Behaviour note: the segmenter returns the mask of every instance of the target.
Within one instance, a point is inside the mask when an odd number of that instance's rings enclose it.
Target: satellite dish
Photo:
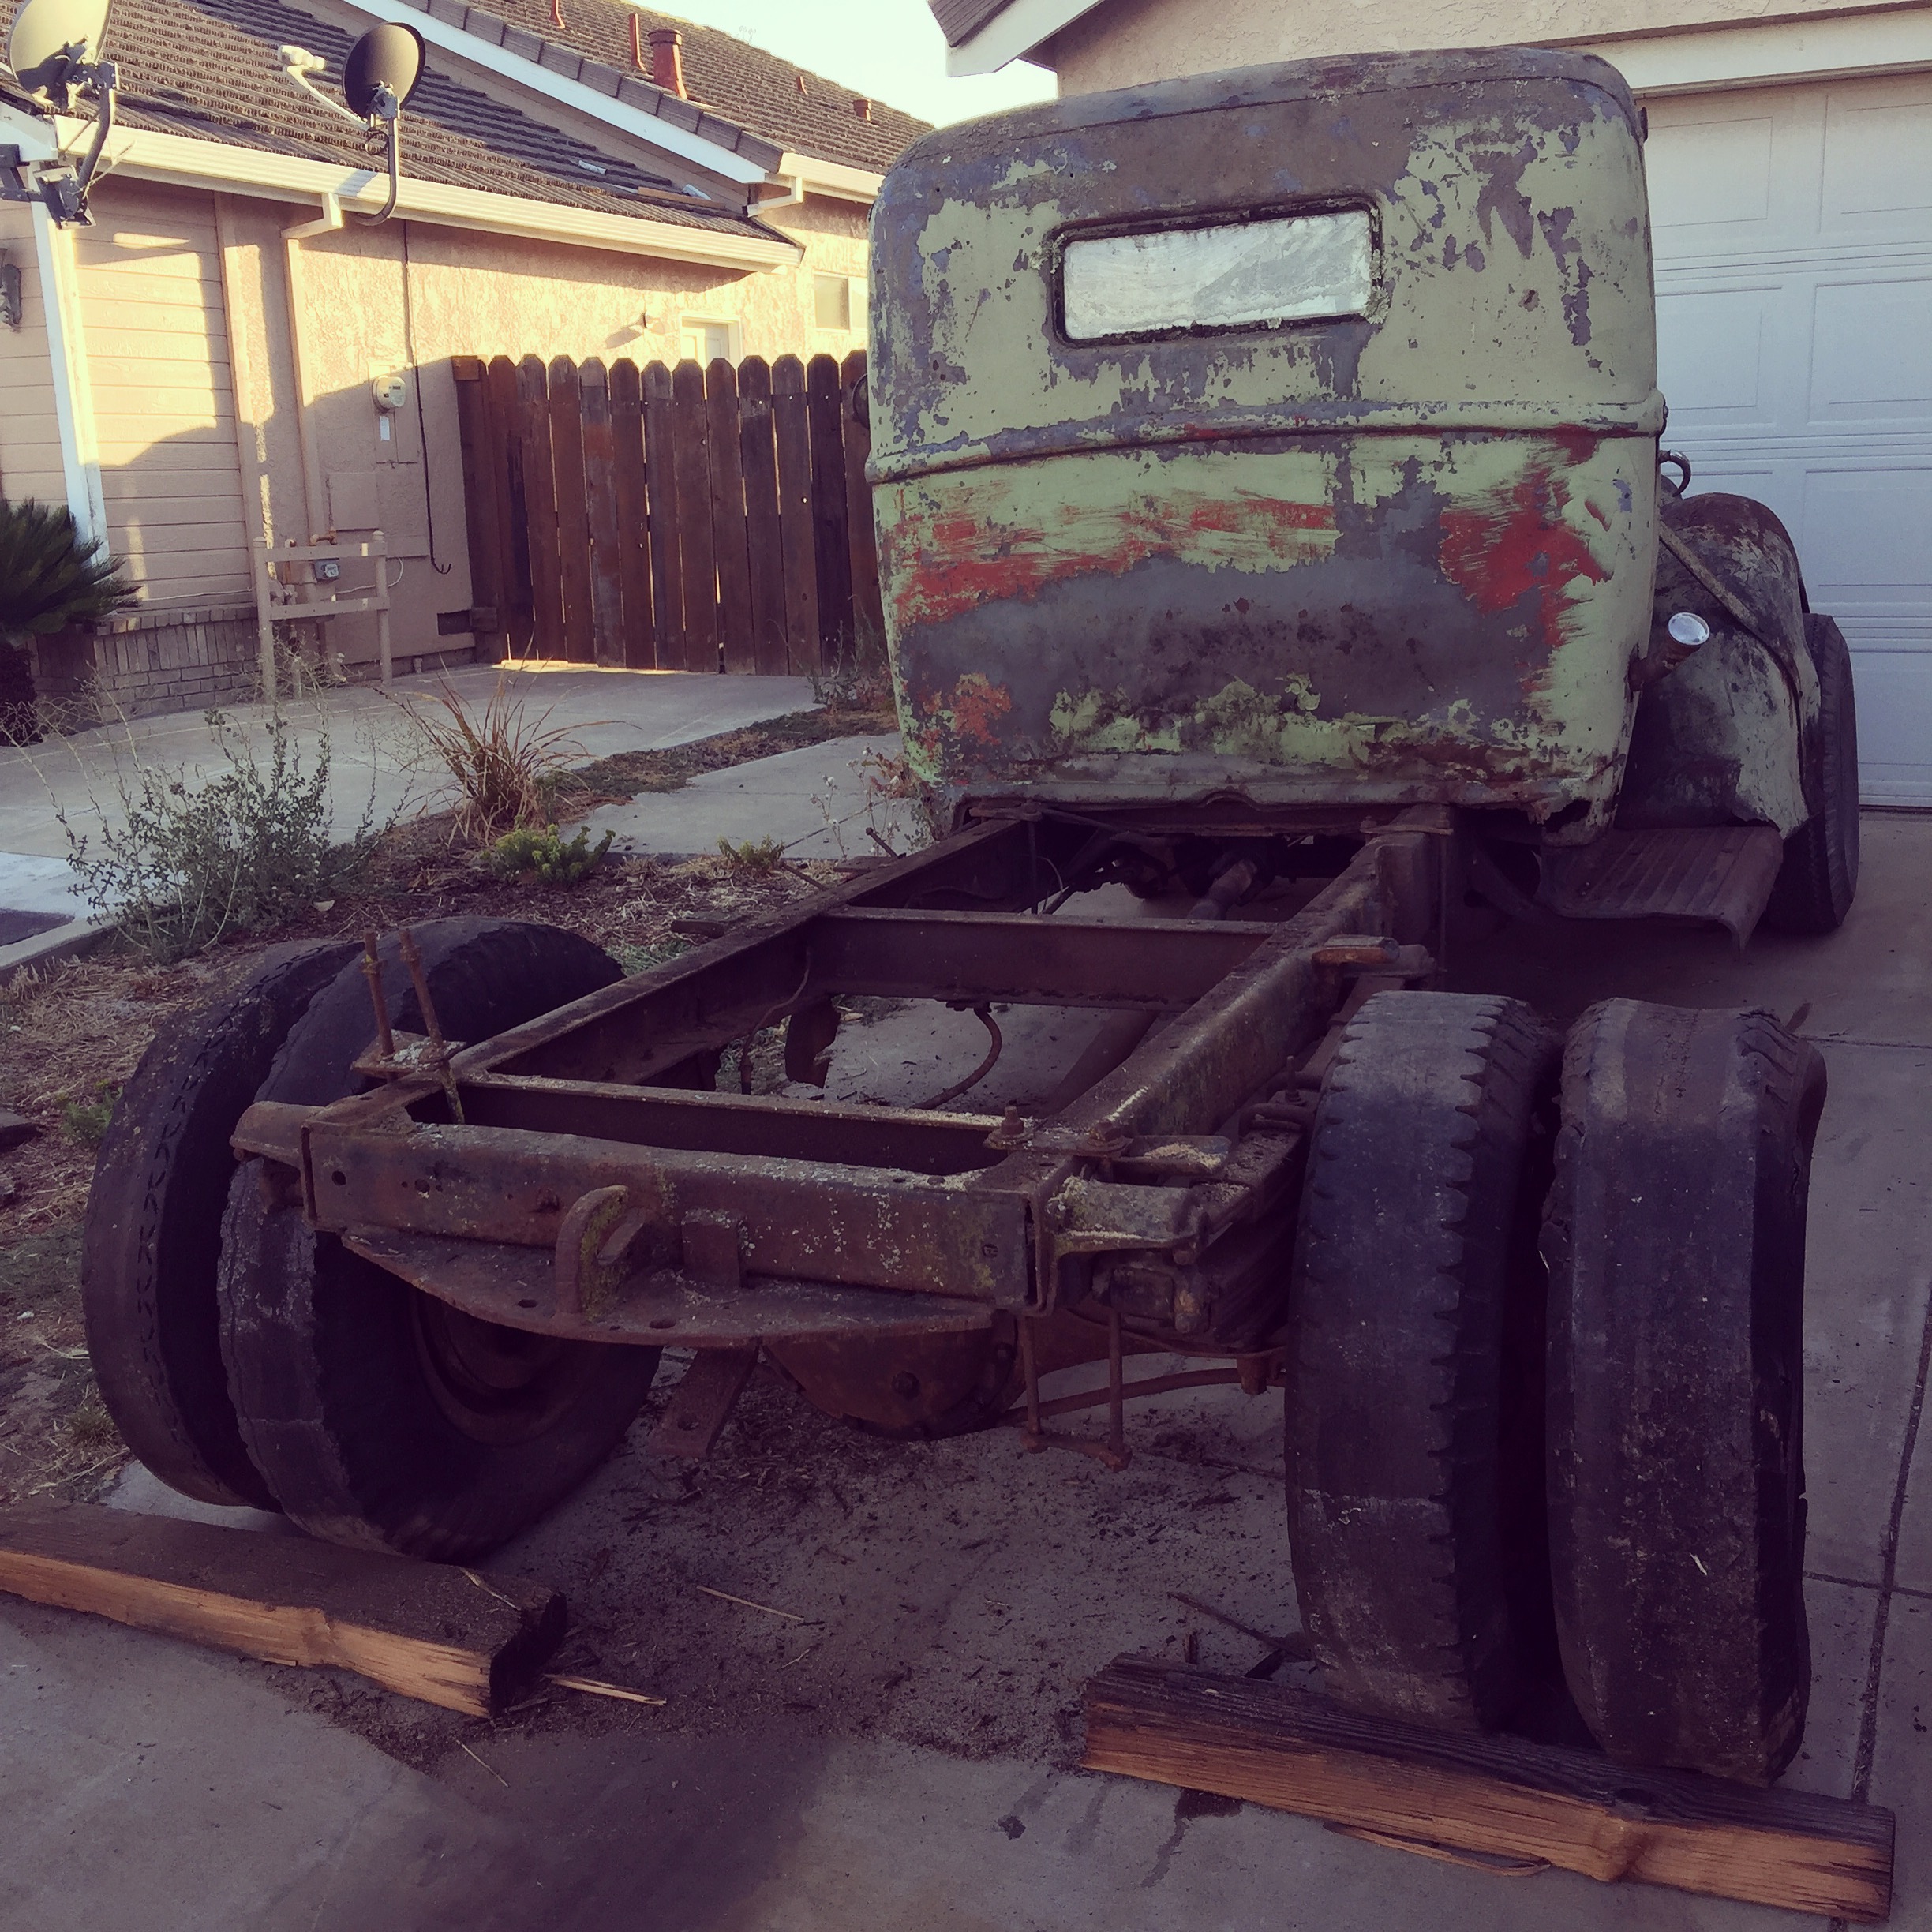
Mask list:
[[[343,92],[350,110],[365,121],[392,118],[395,111],[407,103],[420,81],[426,57],[425,41],[416,29],[406,24],[389,22],[372,28],[354,43],[343,64]],[[27,6],[60,6],[63,0],[27,0]]]
[[[42,105],[66,111],[76,80],[71,70],[93,61],[105,31],[109,0],[22,0],[8,33],[6,62],[30,95]]]

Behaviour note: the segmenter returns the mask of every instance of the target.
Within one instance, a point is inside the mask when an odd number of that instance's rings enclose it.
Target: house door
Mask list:
[[[1866,801],[1932,807],[1932,76],[1911,76],[1650,99],[1647,156],[1657,262],[1661,387],[1671,407],[1664,446],[1686,452],[1695,468],[1692,490],[1734,491],[1767,501],[1793,533],[1814,608],[1838,618],[1854,653]]]

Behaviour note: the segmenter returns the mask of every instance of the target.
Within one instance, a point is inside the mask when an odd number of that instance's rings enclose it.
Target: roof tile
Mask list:
[[[113,0],[103,42],[121,69],[118,118],[124,125],[361,169],[379,165],[354,127],[303,95],[285,78],[277,50],[292,43],[324,57],[328,69],[317,84],[335,88],[352,37],[338,26],[279,0]],[[619,137],[596,147],[485,95],[456,79],[434,54],[406,112],[402,133],[405,177],[724,234],[786,239],[741,211],[681,193],[681,184],[638,163],[635,144]],[[24,99],[10,84],[0,86],[0,97],[24,107]]]
[[[722,32],[622,0],[560,0],[564,28],[557,28],[549,0],[492,0],[492,8],[508,22],[521,51],[524,36],[564,43],[627,74],[626,100],[633,74],[631,23],[636,17],[642,38],[655,28],[675,28],[682,36],[682,65],[690,99],[786,150],[870,171],[882,172],[930,125],[873,99],[868,120],[855,110],[855,102],[866,99],[856,89],[812,72]],[[667,118],[688,126],[676,110],[683,105],[667,96]],[[837,9],[826,10],[829,21],[839,18]],[[642,75],[636,75],[636,85],[650,86]],[[472,7],[472,22],[485,9]]]

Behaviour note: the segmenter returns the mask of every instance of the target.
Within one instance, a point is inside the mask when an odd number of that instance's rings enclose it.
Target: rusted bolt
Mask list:
[[[901,1369],[893,1376],[890,1385],[894,1394],[903,1399],[909,1401],[917,1398],[920,1389],[919,1380],[912,1372]]]

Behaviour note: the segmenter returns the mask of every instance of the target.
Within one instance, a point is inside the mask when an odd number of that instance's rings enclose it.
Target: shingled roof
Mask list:
[[[950,47],[958,47],[1006,8],[1011,0],[929,0],[930,9]]]
[[[354,127],[305,96],[283,77],[278,49],[287,43],[303,46],[328,62],[320,84],[334,89],[354,36],[278,0],[113,0],[103,43],[120,66],[118,119],[121,125],[354,167],[380,166]],[[404,118],[404,174],[419,179],[697,229],[777,240],[786,238],[740,210],[694,197],[673,175],[638,165],[629,140],[593,146],[465,86],[432,58]],[[0,84],[0,99],[32,110],[18,90]]]
[[[463,0],[412,0],[410,3],[496,44],[505,24],[555,49],[568,48],[625,78],[625,99],[642,88],[678,108],[685,107],[651,86],[647,36],[653,28],[674,28],[682,36],[682,63],[690,104],[766,138],[782,150],[871,172],[882,172],[930,125],[721,31],[618,0],[560,0],[561,29],[549,0],[492,0],[489,6],[463,5]],[[642,71],[633,61],[633,21],[644,53]],[[554,71],[567,72],[552,54],[532,54]]]

